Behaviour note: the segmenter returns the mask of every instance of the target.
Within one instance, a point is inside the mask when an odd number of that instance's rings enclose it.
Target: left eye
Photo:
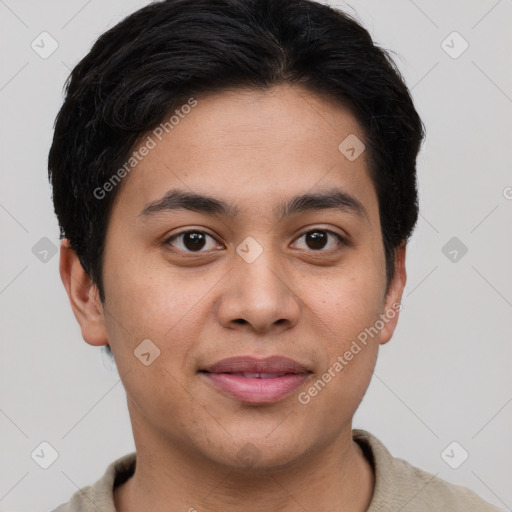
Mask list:
[[[296,240],[304,239],[306,247],[298,247],[301,249],[311,249],[316,251],[325,249],[329,249],[335,247],[340,244],[344,244],[344,239],[338,234],[332,231],[328,230],[317,229],[317,230],[308,231]],[[337,240],[329,247],[329,239],[333,239]]]
[[[199,252],[208,245],[208,239],[211,239],[211,246],[206,249],[214,249],[217,245],[217,243],[213,237],[205,232],[199,231],[187,231],[174,235],[165,241],[166,244],[173,246],[181,250],[193,252]],[[179,240],[178,244],[173,243],[177,240]]]

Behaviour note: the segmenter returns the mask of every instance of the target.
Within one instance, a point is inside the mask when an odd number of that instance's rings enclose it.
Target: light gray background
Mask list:
[[[380,438],[392,453],[451,482],[467,486],[505,511],[512,508],[512,392],[510,327],[512,316],[512,174],[511,170],[512,76],[510,68],[512,1],[367,0],[338,5],[357,14],[379,45],[397,52],[396,61],[411,89],[428,133],[418,162],[421,216],[407,256],[408,279],[400,321],[393,340],[383,348],[368,392],[353,425],[368,430]],[[49,0],[0,0],[1,187],[0,192],[1,254],[0,277],[1,352],[0,363],[0,511],[47,511],[67,500],[78,489],[97,480],[114,459],[134,449],[124,391],[115,368],[110,368],[102,349],[90,347],[82,339],[58,273],[58,254],[43,262],[31,250],[43,236],[59,244],[46,167],[54,119],[62,102],[62,86],[69,72],[100,34],[147,1]],[[45,440],[58,451],[58,459],[45,471],[31,457],[31,453]],[[48,31],[60,46],[49,58],[43,59],[30,47],[42,31]],[[455,440],[470,456],[458,469],[450,468],[440,454]],[[441,250],[455,236],[469,249],[454,263]],[[450,34],[456,30],[470,46],[459,58],[451,58],[442,47],[442,41],[458,54],[464,41]],[[460,456],[459,447],[453,453],[452,460]]]

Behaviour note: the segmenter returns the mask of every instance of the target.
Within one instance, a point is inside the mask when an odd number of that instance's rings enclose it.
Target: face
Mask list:
[[[166,133],[151,136],[155,144],[122,183],[112,209],[106,239],[103,270],[106,301],[95,319],[81,319],[83,337],[91,344],[110,344],[125,387],[135,438],[160,441],[218,463],[237,467],[246,463],[245,449],[261,468],[284,464],[328,445],[351,429],[351,420],[367,388],[373,372],[379,345],[390,339],[398,317],[397,307],[406,278],[401,265],[386,296],[385,262],[376,192],[368,172],[366,152],[354,159],[349,147],[339,145],[349,136],[364,141],[362,130],[348,110],[301,88],[282,85],[265,91],[230,91],[203,98]],[[256,363],[276,355],[290,360]],[[223,366],[215,363],[235,357]],[[403,263],[404,250],[397,252]]]

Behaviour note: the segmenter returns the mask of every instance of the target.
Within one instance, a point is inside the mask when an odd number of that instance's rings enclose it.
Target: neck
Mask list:
[[[181,446],[144,442],[142,447],[137,445],[137,461],[135,473],[129,480],[114,490],[116,512],[133,512],[147,509],[157,512],[187,511],[192,512],[234,511],[254,512],[264,510],[286,512],[295,512],[307,510],[338,511],[342,508],[346,512],[365,512],[371,500],[374,486],[374,472],[358,444],[352,440],[351,424],[333,443],[314,454],[306,454],[283,467],[258,470],[242,470],[216,464],[212,461],[186,451]]]

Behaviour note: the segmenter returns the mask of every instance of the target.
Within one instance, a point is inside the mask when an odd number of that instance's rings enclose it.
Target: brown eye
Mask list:
[[[301,249],[310,249],[316,251],[321,251],[327,248],[327,250],[345,243],[343,238],[338,234],[329,230],[316,229],[304,233],[298,240],[304,239],[305,244],[302,245]]]
[[[212,236],[202,231],[186,231],[174,235],[166,240],[165,244],[169,245],[185,252],[205,252],[201,250],[208,246],[209,238],[211,240],[209,249],[217,247],[216,241]]]
[[[324,248],[328,241],[328,236],[326,232],[320,231],[314,231],[306,234],[306,243],[309,248],[317,250]]]

